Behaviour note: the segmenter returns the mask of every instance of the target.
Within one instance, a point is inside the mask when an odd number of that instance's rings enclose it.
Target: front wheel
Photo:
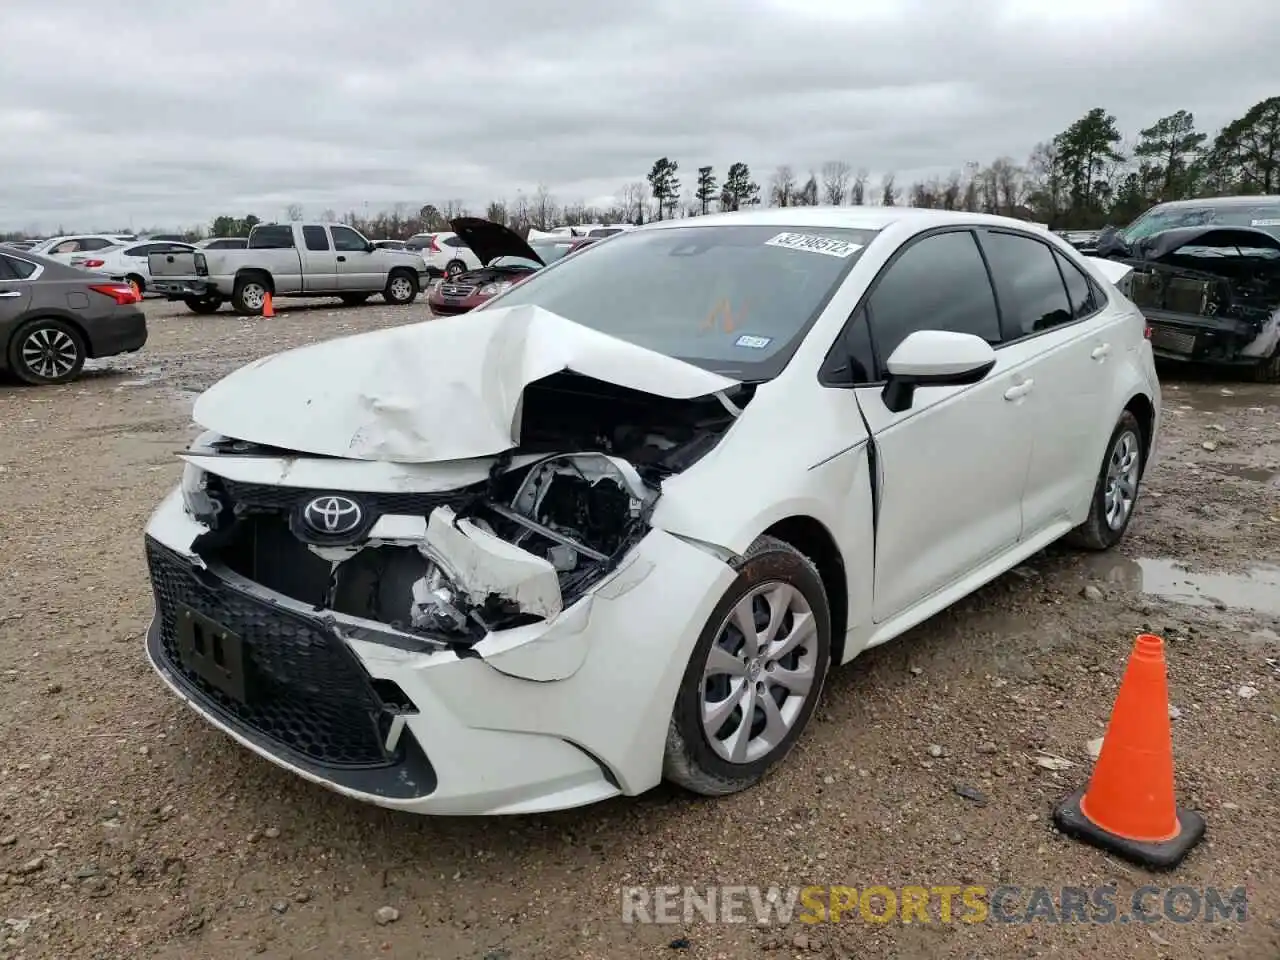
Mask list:
[[[394,305],[407,305],[413,303],[418,295],[418,289],[415,277],[402,272],[392,274],[388,279],[382,298],[387,302]]]
[[[1112,434],[1098,476],[1086,521],[1066,536],[1067,542],[1081,548],[1097,551],[1110,549],[1121,540],[1132,517],[1137,498],[1144,462],[1143,432],[1135,416],[1126,409],[1122,414]]]
[[[82,369],[86,356],[84,339],[78,330],[70,324],[56,317],[35,320],[18,330],[9,345],[9,366],[17,377],[28,384],[39,385],[64,383],[75,378]]]
[[[758,539],[738,564],[738,578],[717,605],[697,641],[679,688],[668,730],[663,768],[664,778],[695,793],[711,796],[727,795],[752,787],[789,752],[813,713],[830,665],[832,630],[827,596],[819,572],[809,559],[787,543],[767,536]]]

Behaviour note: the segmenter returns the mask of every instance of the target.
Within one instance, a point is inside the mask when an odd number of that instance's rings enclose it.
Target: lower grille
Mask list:
[[[1194,334],[1186,333],[1167,327],[1156,325],[1152,325],[1151,341],[1153,348],[1164,350],[1174,353],[1190,355],[1195,351],[1196,339]]]
[[[401,761],[400,753],[388,754],[383,746],[392,711],[377,697],[367,674],[342,641],[309,619],[262,602],[223,583],[205,582],[185,559],[147,537],[146,552],[155,594],[161,635],[161,656],[193,697],[235,726],[247,728],[285,751],[329,767],[366,768],[392,765]],[[177,620],[184,606],[240,637],[243,647],[245,701],[234,698],[185,666],[179,650]]]

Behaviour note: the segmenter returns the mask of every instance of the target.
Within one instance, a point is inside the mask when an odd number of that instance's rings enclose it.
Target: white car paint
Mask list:
[[[1117,419],[1135,397],[1151,406],[1150,451],[1159,432],[1161,395],[1141,315],[1096,268],[1052,235],[1041,238],[1068,260],[1094,274],[1105,300],[1096,314],[993,348],[970,335],[926,330],[905,338],[886,364],[896,375],[951,376],[990,368],[976,383],[916,386],[909,407],[891,410],[882,385],[828,388],[817,375],[838,335],[877,277],[905,245],[938,226],[1026,228],[998,217],[892,208],[785,208],[651,225],[638,232],[706,225],[767,225],[786,230],[850,227],[880,230],[835,290],[783,369],[738,410],[730,398],[733,380],[583,328],[538,307],[489,307],[464,317],[345,338],[260,360],[216,385],[197,402],[193,419],[214,433],[283,448],[219,454],[203,436],[187,455],[183,484],[162,503],[147,526],[148,537],[196,569],[206,566],[196,544],[209,531],[192,506],[209,475],[289,490],[433,492],[468,486],[539,459],[519,448],[518,419],[525,387],[553,370],[569,370],[667,398],[720,394],[737,415],[719,443],[692,466],[662,481],[642,536],[613,570],[572,604],[559,604],[544,562],[439,506],[427,517],[384,515],[366,541],[434,551],[456,568],[456,580],[511,596],[543,614],[524,625],[490,632],[464,653],[440,641],[428,650],[405,648],[413,631],[328,611],[324,622],[371,678],[395,683],[418,710],[394,721],[420,744],[436,774],[435,784],[397,793],[354,785],[249,734],[184,685],[167,659],[151,654],[159,675],[201,714],[250,749],[307,779],[368,802],[424,814],[504,814],[558,809],[645,791],[659,783],[673,703],[695,645],[717,603],[737,578],[732,561],[781,520],[806,517],[828,531],[841,556],[848,620],[833,626],[843,662],[900,634],[1024,560],[1084,521]],[[314,619],[316,609],[262,589],[263,602]],[[590,455],[567,449],[559,462],[585,473]],[[780,452],[761,470],[761,451]]]
[[[182,253],[197,250],[195,245],[177,241],[141,240],[86,253],[77,253],[70,258],[70,265],[105,274],[120,281],[141,281],[140,286],[144,292],[151,280],[149,254],[153,252]]]

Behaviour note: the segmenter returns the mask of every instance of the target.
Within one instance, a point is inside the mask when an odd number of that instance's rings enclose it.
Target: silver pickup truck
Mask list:
[[[149,255],[150,291],[162,294],[172,301],[183,301],[194,313],[213,314],[228,300],[239,314],[260,315],[267,297],[336,297],[349,306],[359,304],[378,293],[388,303],[402,305],[412,303],[428,281],[427,265],[419,253],[380,249],[352,227],[338,223],[259,224],[251,230],[246,249],[206,249],[183,253],[158,253]]]

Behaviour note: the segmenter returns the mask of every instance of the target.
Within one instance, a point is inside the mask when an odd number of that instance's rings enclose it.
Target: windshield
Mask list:
[[[518,268],[531,269],[540,269],[543,265],[534,260],[519,256],[500,256],[491,261],[487,266],[494,267]]]
[[[1246,203],[1216,204],[1207,199],[1203,204],[1154,207],[1123,230],[1120,237],[1130,246],[1136,241],[1169,229],[1207,225],[1250,227],[1263,230],[1280,239],[1280,203],[1260,201],[1257,205]]]
[[[734,225],[730,226],[686,226],[627,232],[601,244],[588,256],[567,258],[553,269],[540,271],[481,309],[536,305],[587,327],[737,379],[766,380],[780,373],[807,331],[877,231],[842,228]]]

